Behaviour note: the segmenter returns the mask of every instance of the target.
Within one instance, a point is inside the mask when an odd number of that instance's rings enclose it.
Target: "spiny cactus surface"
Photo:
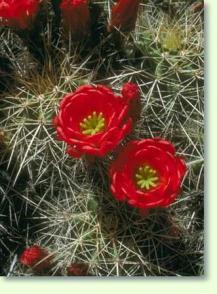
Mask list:
[[[1,89],[0,100],[0,216],[0,251],[2,267],[0,274],[10,276],[21,276],[44,275],[55,276],[68,274],[67,269],[71,264],[85,265],[85,274],[94,276],[203,276],[203,209],[204,205],[203,192],[204,187],[203,182],[204,164],[203,157],[203,126],[204,114],[203,81],[203,11],[192,11],[191,1],[165,1],[163,6],[154,1],[141,1],[135,30],[130,33],[116,32],[106,35],[106,25],[102,25],[106,15],[111,15],[110,1],[91,1],[105,9],[94,26],[95,31],[100,32],[96,44],[87,39],[78,44],[72,42],[66,37],[62,27],[57,29],[54,16],[51,11],[51,5],[47,8],[52,17],[47,20],[47,27],[43,33],[46,55],[40,65],[13,29],[1,27],[0,36],[0,56],[4,56],[12,83]],[[130,140],[157,137],[162,137],[174,143],[178,155],[185,158],[188,170],[183,181],[181,194],[174,203],[167,208],[151,209],[147,215],[141,215],[138,210],[118,201],[111,195],[108,168],[115,157],[115,153],[109,153],[105,158],[91,162],[86,158],[75,159],[66,154],[66,143],[57,140],[53,119],[58,111],[59,104],[65,94],[75,91],[77,87],[88,83],[108,85],[118,94],[123,84],[130,81],[136,83],[141,91],[141,115],[132,133],[121,144],[122,148]],[[20,263],[19,257],[23,249],[35,244],[47,249],[52,258],[51,267],[40,273]],[[50,37],[54,30],[56,34],[55,40]],[[0,64],[0,80],[2,69]]]

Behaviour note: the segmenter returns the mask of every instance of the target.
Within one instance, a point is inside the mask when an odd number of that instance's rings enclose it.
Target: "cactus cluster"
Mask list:
[[[203,118],[204,114],[203,87],[203,11],[192,11],[190,0],[187,6],[185,1],[164,1],[165,5],[177,13],[172,14],[155,1],[141,1],[135,30],[130,33],[116,31],[103,38],[104,33],[100,23],[105,16],[101,13],[97,30],[102,31],[95,47],[90,43],[80,45],[64,37],[65,32],[62,27],[58,32],[55,40],[50,37],[51,32],[55,31],[55,21],[48,21],[44,36],[46,59],[41,65],[28,50],[20,37],[9,28],[0,28],[0,54],[11,69],[7,86],[1,89],[0,100],[0,237],[4,235],[0,242],[0,252],[2,267],[1,274],[11,276],[30,276],[40,274],[18,262],[23,248],[36,244],[47,250],[52,257],[51,266],[42,274],[51,276],[66,275],[69,266],[74,264],[85,267],[85,274],[95,276],[197,276],[203,274]],[[135,82],[141,90],[141,114],[133,134],[129,135],[121,145],[133,138],[142,139],[150,137],[162,137],[172,141],[178,150],[178,155],[183,156],[187,162],[188,172],[184,179],[181,196],[169,208],[153,209],[147,215],[123,203],[119,202],[111,195],[107,170],[114,156],[112,152],[102,161],[91,162],[88,158],[74,159],[65,153],[66,144],[56,139],[56,133],[53,123],[53,118],[57,113],[59,103],[64,95],[75,90],[78,86],[88,83],[109,85],[119,93],[124,82]],[[109,1],[91,1],[91,5],[104,5],[105,15],[111,15]],[[90,44],[93,48],[87,49]]]

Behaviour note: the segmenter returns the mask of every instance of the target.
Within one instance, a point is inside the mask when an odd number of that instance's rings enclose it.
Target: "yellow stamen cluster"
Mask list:
[[[94,135],[98,133],[104,129],[105,127],[105,119],[102,112],[98,113],[94,111],[91,115],[89,115],[85,118],[83,120],[80,124],[80,129],[81,127],[82,134],[87,135]]]
[[[148,165],[144,165],[140,167],[139,167],[135,175],[136,182],[139,188],[142,189],[148,190],[153,187],[156,187],[158,183],[159,177],[157,176],[157,172],[153,168]]]

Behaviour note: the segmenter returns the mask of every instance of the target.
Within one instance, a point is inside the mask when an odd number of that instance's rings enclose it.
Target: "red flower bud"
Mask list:
[[[18,0],[20,1],[14,0],[1,0],[0,3],[0,25],[15,27],[21,29],[26,29],[34,19],[38,12],[41,0]]]
[[[0,145],[3,141],[4,143],[4,140],[6,136],[5,132],[1,130],[0,131]]]
[[[127,102],[129,105],[130,111],[130,115],[132,118],[134,123],[136,122],[140,115],[141,111],[140,91],[139,87],[136,84],[132,83],[125,83],[122,88],[122,90],[121,92],[123,97]]]
[[[198,1],[200,2],[196,2],[191,5],[191,10],[194,12],[199,12],[203,10],[204,8],[204,2],[202,1]]]
[[[146,139],[138,141],[131,141],[128,144],[118,156],[111,166],[110,170],[111,186],[111,190],[115,198],[121,201],[125,201],[132,206],[142,209],[157,207],[165,207],[172,203],[176,198],[180,190],[181,183],[186,171],[186,166],[184,161],[175,155],[175,147],[169,142],[159,138],[154,139]]]
[[[128,32],[132,31],[135,27],[135,25],[137,18],[138,11],[140,0],[118,0],[116,4],[112,7],[112,13],[110,22],[109,27],[109,31],[111,31],[115,27],[119,29],[123,32]]]
[[[88,5],[88,0],[63,0],[60,5],[60,7],[62,14],[64,25],[67,30],[70,31],[73,40],[78,41],[82,38],[83,38],[89,33],[90,29],[90,13]]]
[[[87,276],[88,274],[89,266],[87,264],[83,263],[74,263],[76,264],[71,264],[67,269],[67,275],[70,276]]]
[[[102,85],[87,85],[80,87],[74,92],[66,95],[61,102],[59,112],[53,121],[57,130],[58,138],[68,144],[68,148],[67,152],[73,157],[79,157],[84,154],[94,156],[103,157],[109,152],[115,149],[124,137],[129,134],[132,128],[132,122],[131,111],[128,96],[126,100],[125,97],[116,95],[110,88]]]
[[[138,99],[140,96],[140,92],[139,88],[136,84],[132,83],[128,82],[130,83],[125,83],[122,88],[122,93],[123,97],[127,99],[129,101],[133,101],[131,100]]]
[[[31,267],[34,267],[35,270],[42,270],[48,268],[50,265],[51,258],[46,250],[37,245],[32,246],[32,247],[25,249],[20,258],[20,262],[24,265]]]

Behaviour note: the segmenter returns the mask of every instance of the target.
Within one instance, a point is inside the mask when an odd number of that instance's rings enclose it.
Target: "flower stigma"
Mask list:
[[[102,112],[98,113],[94,111],[91,115],[89,115],[85,118],[83,120],[80,124],[80,126],[82,134],[87,135],[94,135],[104,130],[105,126],[105,119]]]
[[[135,178],[137,186],[141,189],[144,190],[149,190],[149,189],[157,186],[159,179],[159,178],[157,175],[157,171],[150,166],[148,165],[143,165],[138,168],[135,174]]]

